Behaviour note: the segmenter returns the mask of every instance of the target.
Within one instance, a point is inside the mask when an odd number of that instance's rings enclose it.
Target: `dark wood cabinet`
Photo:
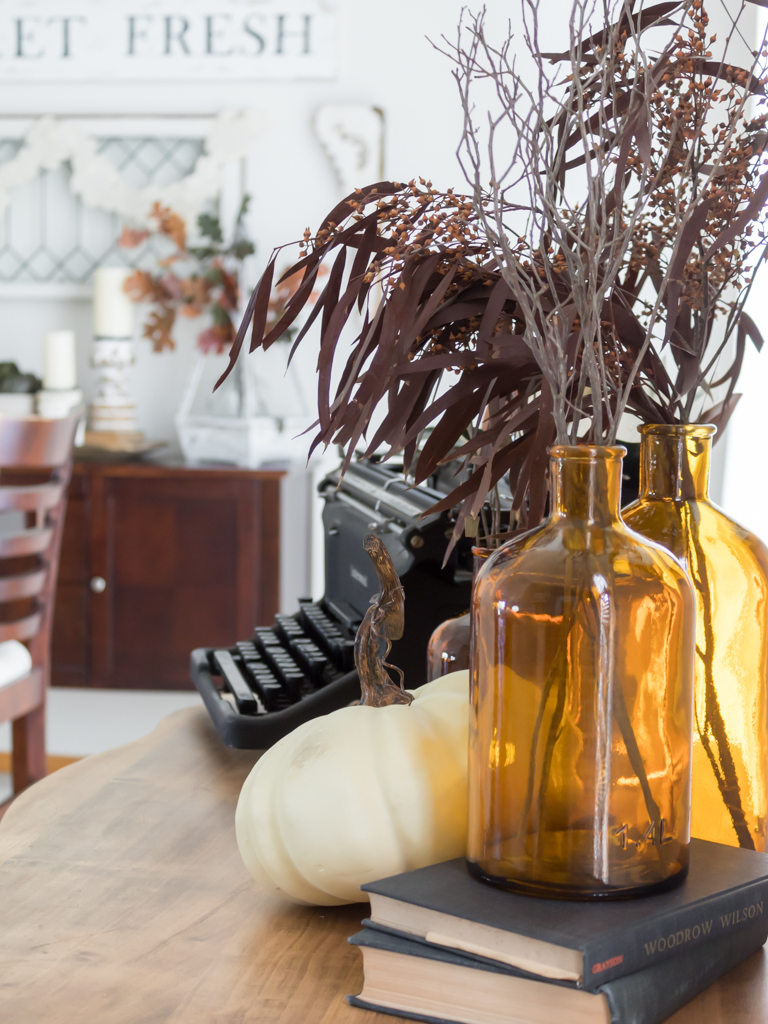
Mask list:
[[[198,646],[226,646],[249,636],[256,625],[270,624],[279,607],[279,472],[192,468],[140,463],[114,464],[76,462],[67,507],[54,619],[52,681],[54,685],[154,689],[189,689],[189,651]]]

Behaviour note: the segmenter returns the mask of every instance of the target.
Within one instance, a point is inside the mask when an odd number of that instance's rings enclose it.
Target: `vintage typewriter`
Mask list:
[[[388,661],[402,669],[409,689],[426,683],[426,647],[432,632],[443,620],[463,613],[470,606],[472,541],[462,538],[443,569],[442,564],[454,523],[449,513],[419,517],[456,485],[451,465],[430,481],[430,486],[409,487],[403,480],[401,467],[362,461],[351,466],[342,480],[339,470],[329,475],[319,486],[325,500],[323,516],[325,539],[325,594],[321,601],[302,600],[296,613],[277,616],[273,625],[255,628],[253,636],[228,649],[197,649],[191,655],[191,674],[223,741],[233,747],[264,749],[304,721],[344,706],[360,697],[359,681],[354,666],[354,638],[377,587],[377,577],[362,544],[367,533],[377,533],[385,542],[405,591],[405,630],[403,638],[393,644]],[[640,445],[629,445],[622,491],[625,504],[637,497]],[[511,504],[511,494],[502,493],[502,504]]]
[[[449,512],[419,517],[456,484],[446,476],[430,479],[430,486],[408,487],[399,468],[370,462],[352,464],[342,480],[339,470],[330,474],[319,486],[325,501],[323,514],[326,570],[325,593],[321,601],[302,600],[294,615],[278,615],[272,626],[257,627],[251,637],[227,649],[197,649],[191,655],[191,676],[223,741],[233,747],[264,749],[303,722],[358,700],[360,691],[354,664],[354,642],[357,629],[379,584],[363,545],[366,534],[375,533],[382,538],[393,560],[405,592],[405,632],[402,639],[394,643],[388,661],[402,669],[409,689],[426,682],[426,648],[431,633],[444,619],[461,614],[469,607],[471,584],[471,541],[464,538],[452,553],[445,568],[442,564],[454,524]]]

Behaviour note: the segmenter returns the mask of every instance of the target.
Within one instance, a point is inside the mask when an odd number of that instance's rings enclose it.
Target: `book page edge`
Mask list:
[[[453,916],[371,892],[370,921],[382,927],[413,935],[442,947],[461,950],[547,978],[578,983],[583,981],[583,955],[581,951]]]

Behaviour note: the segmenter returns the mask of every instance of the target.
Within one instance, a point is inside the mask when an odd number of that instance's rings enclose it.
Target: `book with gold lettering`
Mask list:
[[[462,858],[363,885],[371,900],[371,911],[365,925],[423,943],[451,950],[481,962],[505,964],[534,977],[565,982],[587,990],[677,956],[692,949],[768,919],[768,854],[692,839],[689,875],[681,886],[666,893],[629,900],[594,903],[539,899],[507,892],[472,879]]]
[[[500,963],[483,962],[451,951],[369,928],[348,940],[362,949],[365,982],[361,994],[346,997],[353,1006],[434,1024],[552,1024],[553,1020],[576,1024],[658,1024],[731,969],[761,948],[768,934],[768,920],[754,918],[740,928],[725,932],[718,938],[689,948],[672,959],[661,959],[645,970],[603,983],[593,992],[578,988],[572,983],[535,978]]]

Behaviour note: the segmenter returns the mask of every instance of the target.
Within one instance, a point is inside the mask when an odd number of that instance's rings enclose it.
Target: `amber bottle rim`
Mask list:
[[[600,445],[584,444],[582,445],[554,445],[547,449],[550,458],[585,461],[624,459],[628,451],[623,445]]]
[[[700,438],[711,437],[717,433],[718,427],[713,424],[694,424],[644,424],[639,427],[639,432],[644,436],[657,436],[690,437]]]

